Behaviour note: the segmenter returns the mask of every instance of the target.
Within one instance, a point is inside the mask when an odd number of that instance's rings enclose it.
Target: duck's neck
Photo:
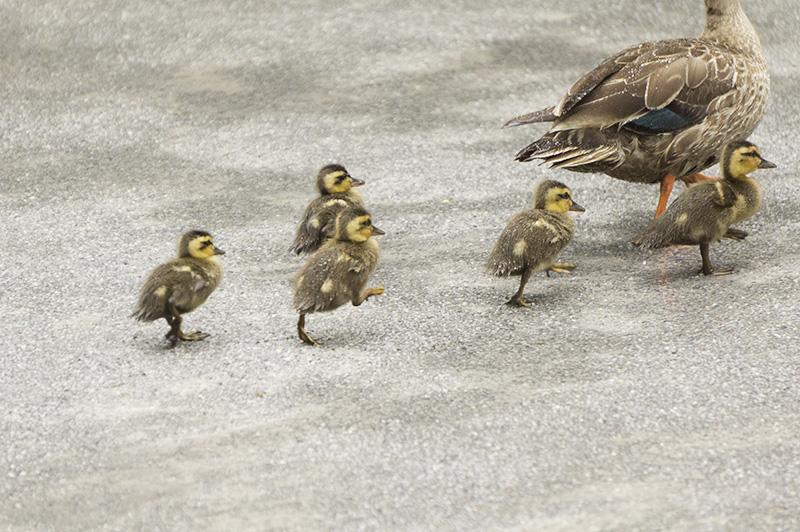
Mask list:
[[[755,30],[739,4],[739,0],[705,0],[706,16],[705,26],[700,38],[711,40],[732,47],[737,48],[750,55],[763,60],[763,52],[759,38]]]

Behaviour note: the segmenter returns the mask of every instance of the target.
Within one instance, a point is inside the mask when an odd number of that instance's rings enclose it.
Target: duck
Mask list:
[[[338,164],[328,164],[319,170],[316,181],[317,187],[320,195],[308,205],[296,230],[296,235],[290,250],[298,255],[315,251],[333,234],[333,223],[341,210],[351,206],[364,207],[363,200],[359,191],[353,188],[366,184],[363,180],[353,178],[343,166]]]
[[[353,206],[345,209],[337,215],[334,225],[334,236],[311,255],[294,279],[295,293],[293,306],[300,315],[297,326],[299,338],[306,344],[317,345],[323,342],[311,338],[305,330],[305,316],[310,313],[331,311],[349,302],[354,306],[359,306],[370,297],[384,295],[385,287],[365,288],[369,277],[378,265],[379,257],[379,246],[373,236],[384,235],[384,231],[373,225],[371,215],[362,207]]]
[[[515,158],[521,162],[535,160],[572,171],[601,173],[626,182],[651,184],[660,183],[660,194],[655,217],[664,212],[675,181],[682,180],[688,185],[713,178],[700,172],[716,163],[722,147],[730,142],[747,139],[762,119],[768,103],[770,78],[759,37],[737,0],[705,0],[705,26],[699,37],[662,40],[634,45],[609,57],[575,83],[556,105],[508,120],[504,127],[543,122],[553,123],[547,133],[516,153]]]
[[[574,221],[567,211],[585,212],[584,208],[573,200],[571,190],[563,183],[553,180],[546,180],[538,185],[534,193],[533,208],[514,214],[500,235],[490,255],[485,268],[487,273],[500,277],[521,276],[519,290],[505,303],[512,306],[525,307],[531,306],[531,302],[523,298],[524,288],[533,273],[543,271],[549,276],[549,272],[570,274],[577,266],[572,263],[554,263],[556,256],[573,238],[575,227]]]
[[[192,230],[182,235],[179,240],[176,258],[158,266],[149,275],[140,291],[137,304],[131,316],[138,321],[150,322],[164,318],[170,327],[166,337],[173,347],[180,341],[200,341],[211,335],[199,331],[184,334],[181,330],[182,315],[191,312],[203,304],[220,283],[223,271],[218,257],[226,253],[214,244],[212,235],[203,230]]]
[[[737,141],[727,145],[721,153],[722,179],[694,184],[681,194],[669,207],[663,215],[653,220],[633,241],[635,245],[647,248],[660,248],[673,245],[699,245],[702,262],[701,272],[705,275],[724,275],[732,273],[732,268],[713,268],[709,258],[709,244],[725,237],[738,241],[743,240],[749,233],[730,227],[735,223],[748,219],[756,213],[762,203],[762,193],[758,182],[747,175],[758,169],[776,168],[775,164],[764,159],[756,146],[749,141]]]

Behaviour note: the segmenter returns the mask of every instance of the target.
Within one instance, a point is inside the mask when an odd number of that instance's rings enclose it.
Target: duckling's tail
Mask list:
[[[673,238],[672,232],[669,230],[671,224],[668,216],[663,214],[650,222],[631,242],[634,246],[651,249],[662,248],[671,245]]]

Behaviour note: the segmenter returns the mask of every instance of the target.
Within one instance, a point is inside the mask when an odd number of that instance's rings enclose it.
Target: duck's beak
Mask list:
[[[761,158],[760,161],[758,168],[764,169],[775,168],[777,167],[777,165],[765,159]]]
[[[372,231],[371,236],[385,235],[385,232],[382,230],[373,225],[372,227]]]
[[[572,211],[581,212],[585,212],[585,208],[573,201],[572,200],[569,210]]]
[[[225,251],[221,249],[214,246],[214,255],[224,255],[225,253]]]
[[[359,179],[354,178],[353,179],[351,175],[351,187],[356,187],[364,185],[365,183],[364,181]]]

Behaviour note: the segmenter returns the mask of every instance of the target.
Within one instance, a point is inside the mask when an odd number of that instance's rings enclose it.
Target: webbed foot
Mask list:
[[[528,307],[532,306],[532,302],[529,301],[520,296],[516,295],[505,303],[506,305],[520,307]]]
[[[179,332],[178,338],[183,341],[201,341],[211,336],[212,335],[208,333],[204,333],[200,331],[197,331],[189,333],[183,333]]]
[[[571,274],[573,270],[578,266],[572,263],[553,263],[547,271],[552,271],[556,273]]]
[[[723,236],[723,237],[732,239],[737,241],[741,241],[745,239],[749,234],[749,233],[745,231],[732,228],[728,228],[727,232]]]
[[[726,268],[703,268],[697,273],[701,273],[705,275],[712,275],[716,276],[729,275],[733,273],[733,267],[728,267]]]

